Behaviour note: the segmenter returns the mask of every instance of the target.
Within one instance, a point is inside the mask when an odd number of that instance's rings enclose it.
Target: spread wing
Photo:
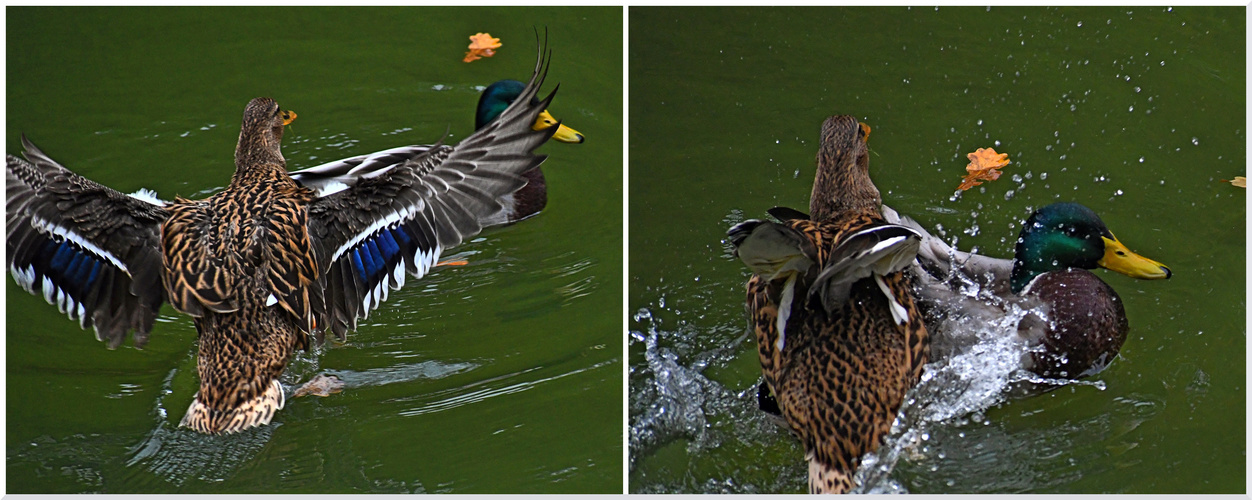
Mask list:
[[[341,338],[374,308],[387,299],[388,292],[404,285],[406,273],[420,279],[436,263],[440,254],[481,231],[480,219],[502,209],[500,198],[518,190],[527,183],[520,174],[539,165],[546,157],[533,151],[551,137],[556,127],[536,132],[530,127],[555,95],[555,90],[543,100],[534,99],[548,69],[542,48],[533,75],[521,96],[497,119],[453,147],[441,144],[388,150],[372,160],[373,155],[336,162],[319,171],[327,192],[310,205],[308,227],[318,258],[325,309],[318,323]],[[371,171],[372,175],[351,177],[350,184],[333,172],[344,168]],[[308,188],[313,183],[315,176],[305,176],[301,181]]]
[[[328,196],[355,186],[359,181],[384,175],[392,169],[424,155],[437,146],[427,145],[413,145],[400,147],[369,154],[343,159],[289,173],[298,184],[315,191],[318,197]]]
[[[169,214],[161,205],[124,194],[73,173],[50,158],[23,136],[24,159],[9,154],[6,169],[7,263],[16,282],[32,294],[41,295],[84,328],[94,328],[97,338],[108,342],[110,349],[120,345],[127,331],[135,330],[135,346],[143,346],[165,295],[160,280],[162,261],[159,249],[160,226]]]

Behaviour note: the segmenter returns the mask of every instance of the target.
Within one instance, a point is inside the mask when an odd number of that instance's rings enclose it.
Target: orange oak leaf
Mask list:
[[[992,148],[981,148],[966,156],[971,162],[966,168],[968,173],[964,178],[958,189],[964,191],[981,184],[981,181],[990,181],[998,179],[1002,172],[999,169],[1010,163],[1007,153],[998,153]]]
[[[1221,180],[1221,182],[1226,182],[1230,183],[1234,186],[1244,188],[1246,189],[1246,178],[1243,176],[1237,176],[1232,180]]]
[[[471,41],[468,47],[469,52],[467,52],[463,61],[467,63],[485,57],[490,57],[494,55],[494,49],[499,49],[502,45],[498,38],[494,38],[488,33],[481,33],[481,32],[469,37]]]

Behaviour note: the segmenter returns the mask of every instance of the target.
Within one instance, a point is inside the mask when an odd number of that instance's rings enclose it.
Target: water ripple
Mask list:
[[[439,412],[481,402],[495,397],[524,392],[538,387],[544,384],[570,376],[608,366],[614,366],[617,360],[613,359],[555,375],[531,380],[522,380],[503,385],[495,384],[516,380],[527,374],[544,369],[544,367],[535,367],[481,381],[475,382],[461,387],[424,394],[409,398],[401,398],[400,401],[436,399],[406,410],[399,411],[398,415],[407,417]]]

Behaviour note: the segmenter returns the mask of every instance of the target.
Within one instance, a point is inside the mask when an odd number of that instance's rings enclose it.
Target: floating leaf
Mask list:
[[[981,184],[981,181],[990,181],[998,179],[1001,173],[998,169],[1010,163],[1007,153],[998,153],[992,148],[981,148],[966,156],[971,162],[966,168],[968,173],[964,178],[958,189],[964,191]]]
[[[1221,180],[1221,182],[1226,182],[1230,183],[1234,186],[1246,189],[1246,178],[1243,176],[1237,176],[1232,180]]]
[[[471,41],[468,47],[469,52],[467,52],[463,61],[467,63],[485,57],[490,57],[494,55],[494,49],[499,49],[502,45],[498,38],[494,38],[488,33],[481,33],[481,32],[469,37]]]

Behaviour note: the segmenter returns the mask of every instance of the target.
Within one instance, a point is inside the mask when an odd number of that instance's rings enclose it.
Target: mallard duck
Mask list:
[[[290,173],[292,177],[300,185],[313,189],[323,196],[331,194],[355,184],[359,179],[378,175],[420,150],[436,146],[412,146],[344,159]],[[544,176],[540,167],[526,171],[523,175],[527,183],[521,190],[504,196],[501,200],[504,208],[498,212],[480,217],[480,225],[489,226],[510,223],[535,215],[545,207],[547,202],[547,191]],[[480,130],[498,118],[526,90],[526,85],[516,80],[502,80],[489,85],[482,93],[477,104],[475,118],[475,129]],[[531,127],[538,131],[556,127],[551,139],[566,143],[582,143],[586,139],[584,135],[560,122],[544,109]],[[537,104],[537,98],[532,96],[532,104]]]
[[[199,390],[180,424],[203,433],[231,433],[268,423],[286,400],[278,379],[296,348],[308,349],[312,338],[321,343],[327,330],[342,339],[410,275],[421,278],[437,261],[439,254],[481,231],[480,218],[502,210],[501,198],[525,186],[524,172],[537,168],[546,157],[533,152],[558,131],[553,127],[536,131],[532,127],[556,92],[539,101],[535,97],[548,69],[542,49],[532,77],[515,102],[488,124],[456,145],[389,149],[394,166],[327,195],[297,184],[288,173],[280,148],[284,127],[297,116],[268,98],[253,99],[245,109],[235,155],[235,173],[226,189],[202,201],[177,198],[167,204],[129,196],[79,176],[57,163],[23,136],[24,158],[7,156],[7,260],[16,282],[31,293],[39,294],[115,349],[133,329],[137,348],[144,345],[163,301],[193,318],[199,336],[198,359]]]
[[[1018,323],[1018,336],[1031,347],[1023,361],[1024,367],[1043,377],[1076,379],[1100,372],[1116,357],[1128,334],[1128,321],[1121,300],[1115,290],[1087,269],[1101,267],[1140,279],[1167,279],[1173,275],[1167,266],[1134,253],[1118,240],[1095,212],[1079,203],[1057,202],[1034,211],[1022,226],[1013,259],[998,259],[957,251],[910,219],[898,216],[892,209],[884,208],[887,218],[912,227],[924,235],[917,262],[928,272],[919,272],[917,292],[928,312],[928,321],[934,326],[951,317],[974,316],[981,319],[1002,318],[1010,304],[1033,312]],[[953,290],[963,282],[977,283],[995,299],[990,305]],[[932,327],[932,331],[941,332],[945,329]]]
[[[870,129],[849,116],[833,116],[823,123],[817,170],[808,215],[788,207],[769,210],[780,222],[749,220],[732,227],[727,234],[737,255],[754,274],[747,283],[747,307],[755,335],[764,378],[785,420],[804,445],[809,466],[809,492],[838,493],[850,491],[862,455],[875,450],[889,430],[908,390],[917,382],[928,359],[928,334],[903,271],[915,257],[922,236],[908,227],[885,222],[880,212],[881,198],[868,173],[867,139]]]

